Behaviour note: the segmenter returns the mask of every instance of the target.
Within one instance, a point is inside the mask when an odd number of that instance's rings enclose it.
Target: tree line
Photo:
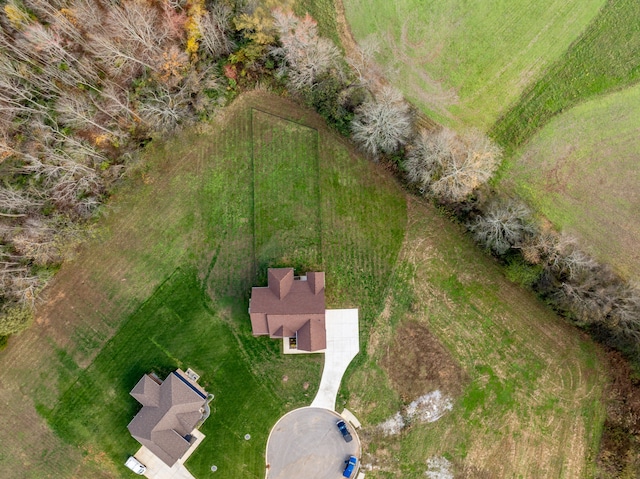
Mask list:
[[[336,129],[350,135],[356,145],[373,160],[391,163],[410,189],[431,199],[451,212],[464,224],[477,243],[505,263],[507,273],[511,279],[531,288],[558,312],[601,342],[622,352],[640,366],[640,291],[613,271],[610,267],[597,261],[582,250],[575,239],[544,225],[520,199],[502,197],[488,184],[503,158],[501,149],[481,131],[473,130],[458,133],[444,127],[424,128],[400,92],[389,86],[374,87],[367,75],[377,48],[370,43],[343,62],[328,39],[318,38],[312,18],[300,19],[289,13],[285,21],[282,13],[275,12],[280,43],[276,50],[284,60],[280,64],[281,73],[287,77],[289,90],[317,109]]]
[[[113,185],[125,174],[135,152],[154,135],[212,115],[224,99],[224,83],[216,62],[233,51],[235,40],[231,23],[232,5],[221,2],[207,4],[204,0],[9,0],[3,3],[0,22],[0,337],[17,332],[29,322],[37,296],[57,266],[86,235],[85,221],[98,212]]]
[[[169,131],[181,125],[207,118],[239,91],[261,85],[289,94],[318,111],[335,129],[348,136],[371,159],[391,163],[410,188],[456,213],[478,243],[506,263],[508,273],[516,280],[531,287],[559,312],[604,342],[640,362],[640,293],[607,267],[582,252],[573,239],[542,226],[520,200],[499,198],[487,183],[501,163],[501,150],[484,134],[476,130],[458,133],[446,128],[424,128],[398,90],[372,82],[369,74],[378,45],[371,41],[345,57],[329,39],[321,36],[314,18],[293,14],[291,1],[119,0],[8,0],[0,17],[0,153],[3,176],[0,186],[0,251],[1,259],[0,336],[24,328],[37,294],[50,275],[51,265],[57,265],[84,235],[83,221],[98,212],[113,185],[125,173],[133,153],[155,133]]]

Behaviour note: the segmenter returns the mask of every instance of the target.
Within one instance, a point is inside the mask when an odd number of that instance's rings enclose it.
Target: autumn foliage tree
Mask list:
[[[81,222],[92,215],[105,199],[113,182],[127,169],[126,160],[139,144],[157,132],[169,131],[196,118],[209,115],[217,105],[204,93],[222,89],[214,63],[234,46],[229,36],[231,13],[225,2],[212,2],[209,10],[203,0],[6,0],[0,13],[0,157],[4,174],[0,182],[0,336],[15,332],[28,323],[28,313],[49,275],[48,268],[64,260],[68,246],[80,238]]]

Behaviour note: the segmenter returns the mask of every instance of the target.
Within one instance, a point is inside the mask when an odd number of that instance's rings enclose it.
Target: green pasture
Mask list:
[[[522,145],[556,115],[579,103],[608,92],[619,90],[640,81],[640,2],[633,0],[608,0],[598,15],[575,42],[551,65],[538,78],[534,77],[526,88],[521,88],[522,95],[491,128],[490,133],[499,143],[510,151]],[[578,10],[588,10],[581,3],[580,7],[572,7]]]
[[[533,295],[506,280],[502,268],[490,258],[475,252],[473,243],[453,224],[428,205],[413,200],[410,205],[407,238],[399,259],[387,312],[374,326],[365,365],[353,373],[349,387],[350,398],[348,406],[366,426],[363,434],[367,442],[367,459],[377,466],[366,475],[375,478],[424,478],[428,458],[445,457],[454,465],[455,477],[495,477],[560,478],[593,477],[605,410],[601,400],[607,378],[596,349],[589,340],[578,337],[570,326],[562,322]],[[407,322],[423,324],[443,344],[453,360],[464,372],[467,379],[458,385],[462,392],[453,397],[453,410],[434,423],[414,422],[399,435],[386,437],[374,427],[417,398],[402,393],[394,384],[394,362],[405,356],[420,356],[425,346],[417,336],[397,336]],[[447,386],[451,379],[440,375],[447,370],[440,365],[432,373],[430,384],[419,395]],[[416,366],[416,382],[422,370]]]
[[[515,192],[522,196],[558,228],[578,236],[580,244],[602,261],[612,265],[626,277],[640,276],[640,256],[635,245],[640,234],[640,224],[638,216],[640,209],[640,171],[637,166],[640,155],[640,137],[637,132],[640,125],[640,85],[620,91],[581,104],[555,117],[515,154],[502,178],[501,187]]]
[[[371,35],[377,37],[383,49],[378,59],[386,72],[389,80],[403,91],[407,98],[435,120],[453,126],[476,127],[486,130],[517,101],[523,91],[557,61],[597,15],[606,0],[543,0],[534,2],[519,0],[508,1],[496,0],[477,2],[420,0],[344,0],[347,19],[354,35],[359,42]],[[612,30],[612,42],[617,40]]]
[[[40,312],[40,322],[56,321],[56,329],[26,333],[19,351],[11,347],[1,353],[14,366],[2,372],[2,397],[7,417],[25,416],[34,408],[56,433],[40,444],[31,438],[48,428],[34,416],[18,436],[3,427],[0,438],[8,453],[1,455],[10,477],[75,477],[86,472],[93,476],[128,477],[122,462],[138,448],[125,427],[139,406],[128,393],[145,371],[168,372],[176,367],[191,367],[200,373],[207,389],[215,395],[211,416],[201,428],[207,438],[186,464],[198,477],[207,477],[214,463],[221,478],[263,477],[267,433],[283,412],[311,403],[320,380],[322,357],[318,355],[283,357],[280,341],[252,337],[247,311],[250,286],[262,281],[265,267],[285,262],[293,250],[300,265],[316,265],[327,272],[328,307],[360,306],[363,332],[367,330],[380,309],[404,234],[407,207],[402,189],[381,170],[352,154],[347,145],[326,129],[319,117],[284,100],[264,94],[246,94],[225,111],[223,121],[186,131],[166,141],[155,141],[146,149],[144,161],[109,205],[92,241],[74,262],[63,268],[50,289],[51,300]],[[259,250],[275,232],[280,235],[276,254],[258,260]],[[299,235],[318,223],[323,233],[312,235],[314,248],[301,249]],[[255,166],[266,174],[254,183]],[[279,221],[277,232],[268,227],[271,220]],[[21,399],[28,393],[33,403]]]

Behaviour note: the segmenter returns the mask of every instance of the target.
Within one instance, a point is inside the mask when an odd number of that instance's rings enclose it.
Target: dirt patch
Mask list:
[[[607,393],[608,399],[607,414],[597,459],[599,470],[598,478],[615,478],[640,477],[640,379],[620,353],[613,351],[607,351],[607,361],[612,381]]]
[[[401,396],[404,402],[409,402],[431,391],[440,390],[450,396],[456,396],[461,393],[468,379],[466,374],[449,353],[426,326],[415,321],[407,321],[396,330],[393,341],[383,358],[382,364],[395,388]]]

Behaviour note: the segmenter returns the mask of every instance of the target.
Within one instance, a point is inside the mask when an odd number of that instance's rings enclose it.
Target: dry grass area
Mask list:
[[[605,413],[602,398],[607,378],[596,347],[553,314],[533,296],[507,280],[500,267],[490,258],[481,255],[459,227],[443,217],[429,205],[413,199],[409,202],[407,235],[395,276],[395,282],[385,312],[374,327],[368,344],[366,367],[354,373],[350,381],[351,397],[347,406],[368,425],[364,435],[367,453],[362,461],[373,469],[366,475],[376,478],[424,478],[427,459],[445,456],[454,466],[457,477],[480,478],[580,478],[592,476]],[[434,423],[411,424],[399,436],[383,437],[373,426],[406,407],[408,402],[437,388],[454,395],[454,408]],[[442,367],[442,377],[437,371],[430,361]],[[409,379],[412,374],[419,380],[413,385]],[[434,353],[423,351],[428,345]]]

